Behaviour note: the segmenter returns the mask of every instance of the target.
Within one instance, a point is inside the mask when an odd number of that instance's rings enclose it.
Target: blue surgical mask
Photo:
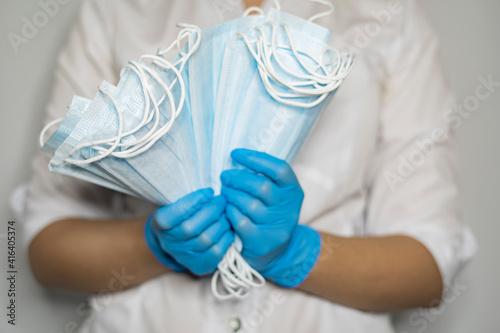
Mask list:
[[[189,86],[194,130],[198,155],[199,169],[201,173],[201,187],[213,186],[219,182],[218,176],[211,175],[212,158],[217,158],[218,151],[212,150],[218,146],[219,134],[219,128],[226,120],[221,118],[215,111],[215,105],[218,94],[221,71],[226,43],[231,40],[239,32],[245,32],[264,21],[265,17],[261,15],[253,15],[229,21],[219,25],[208,28],[202,30],[202,41],[199,48],[189,61]]]
[[[221,139],[213,142],[219,146],[218,160],[213,159],[212,173],[214,177],[223,170],[233,167],[229,153],[236,148],[248,148],[266,152],[291,163],[317,119],[321,111],[352,67],[352,59],[350,55],[335,52],[328,45],[330,31],[311,22],[283,13],[272,10],[268,15],[268,21],[227,44],[222,70],[218,100],[215,113],[225,120],[224,127],[219,131]],[[244,93],[234,94],[229,92],[236,90]],[[236,61],[241,66],[233,66]]]
[[[116,185],[121,184],[126,189],[132,189],[136,193],[150,200],[154,199],[155,189],[148,183],[134,169],[122,167],[128,164],[122,159],[117,159],[113,162],[109,159],[104,159],[91,163],[66,163],[68,159],[72,161],[85,161],[97,155],[97,151],[90,147],[74,150],[79,144],[115,136],[117,132],[116,110],[105,93],[99,92],[87,109],[84,115],[75,126],[70,134],[58,148],[49,165],[50,170],[109,187],[104,181],[106,180]],[[133,81],[133,76],[125,72],[120,83],[117,88],[106,82],[100,84],[100,90],[112,96],[116,96],[123,86],[131,86],[136,83],[123,78],[127,78]],[[124,121],[126,127],[130,128],[138,122],[130,113]],[[123,95],[123,99],[130,99],[130,94]]]
[[[152,63],[148,66],[141,62],[133,62],[123,70],[117,87],[105,82],[100,87],[100,92],[89,105],[70,133],[56,151],[50,165],[51,170],[67,174],[103,185],[103,179],[93,179],[106,174],[112,175],[116,182],[123,184],[141,197],[160,204],[167,204],[196,189],[199,184],[193,174],[188,175],[189,167],[195,170],[197,157],[195,153],[194,135],[189,112],[183,112],[186,98],[186,62],[195,50],[190,50],[186,47],[173,62],[176,66],[155,56],[145,56],[143,60],[152,59]],[[92,170],[99,170],[94,175],[87,173],[79,175],[78,168],[85,168],[90,165]],[[195,32],[199,39],[199,28],[194,29],[191,25],[190,32]],[[172,125],[177,122],[177,126]]]
[[[43,146],[43,150],[49,154],[54,155],[61,145],[70,135],[83,115],[87,110],[92,101],[75,95],[69,107],[67,114],[64,119],[55,121],[54,123],[61,123],[55,132]],[[72,176],[78,174],[85,180],[119,191],[135,196],[139,196],[133,189],[129,188],[114,176],[101,169],[100,167],[94,164],[88,164],[86,165],[69,167],[61,171],[65,174]],[[41,132],[41,140],[43,140],[44,132]]]
[[[234,148],[248,148],[266,152],[291,163],[317,119],[321,111],[351,69],[354,60],[347,54],[341,54],[328,47],[329,31],[310,22],[272,10],[268,15],[268,22],[255,27],[245,33],[240,33],[238,38],[227,43],[219,86],[215,115],[221,119],[219,128],[215,130],[212,154],[212,178],[218,177],[223,170],[235,167],[231,162],[230,153]],[[212,289],[216,297],[223,299],[238,297],[244,297],[251,288],[261,286],[261,276],[250,268],[240,257],[241,245],[237,237],[219,266],[219,271],[213,276]],[[226,294],[219,294],[217,287],[219,276]],[[221,186],[217,183],[212,186],[218,192]]]

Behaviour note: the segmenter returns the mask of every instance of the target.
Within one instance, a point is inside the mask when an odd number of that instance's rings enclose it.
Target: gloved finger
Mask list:
[[[231,231],[231,227],[225,216],[221,216],[218,221],[212,224],[197,237],[184,242],[183,247],[190,251],[197,252],[202,252],[206,251],[211,247],[219,242],[224,234],[229,231]]]
[[[247,169],[230,169],[222,172],[220,178],[223,186],[227,186],[246,192],[259,199],[268,206],[278,205],[282,200],[282,194],[280,188],[268,178],[264,176],[251,171]]]
[[[255,197],[245,192],[225,186],[222,186],[221,190],[221,194],[227,199],[227,201],[237,207],[240,211],[251,219],[255,223],[260,224],[265,223],[264,218],[269,215],[267,213],[267,208],[262,201]]]
[[[298,181],[291,167],[287,162],[262,152],[246,149],[236,149],[231,152],[231,157],[237,162],[255,172],[260,173],[268,177],[275,182],[278,186],[299,185]]]
[[[254,237],[257,232],[258,227],[254,224],[250,218],[246,216],[235,206],[229,203],[227,204],[226,211],[226,215],[229,222],[233,228],[235,232],[245,244],[247,239]]]
[[[234,233],[231,229],[222,235],[222,236],[217,243],[212,246],[207,250],[215,259],[217,263],[218,264],[222,259],[226,253],[228,249],[234,241]]]
[[[158,208],[154,214],[153,213],[152,225],[155,230],[168,230],[173,228],[183,221],[191,216],[212,199],[214,194],[213,189],[209,188],[205,188],[193,192],[169,205]]]
[[[187,266],[193,273],[200,276],[210,274],[214,272],[217,268],[218,264],[226,253],[229,247],[234,241],[234,234],[232,231],[228,231],[223,234],[220,240],[205,251],[197,254],[196,257],[196,261]]]
[[[177,240],[184,241],[195,237],[199,235],[209,226],[219,219],[223,215],[226,205],[226,199],[221,196],[217,196],[187,219],[178,224],[177,226],[167,231],[169,236]]]

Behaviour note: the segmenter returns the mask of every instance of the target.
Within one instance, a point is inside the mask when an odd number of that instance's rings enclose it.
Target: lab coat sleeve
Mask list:
[[[105,22],[109,19],[106,9],[107,1],[87,0],[82,3],[78,18],[72,30],[67,44],[60,55],[55,73],[55,80],[51,98],[47,108],[45,124],[55,119],[63,117],[67,111],[67,107],[71,102],[73,95],[78,95],[92,99],[96,93],[98,85],[104,80],[115,83],[118,77],[113,68],[113,62],[111,48],[111,41],[113,32]],[[50,223],[66,218],[108,218],[112,217],[111,203],[113,199],[113,192],[93,184],[51,172],[47,169],[51,157],[40,151],[33,160],[33,171],[32,178],[29,184],[24,214],[24,242],[27,247],[36,235]],[[46,138],[56,129],[47,134]]]
[[[436,260],[445,286],[449,286],[460,269],[472,256],[475,251],[474,236],[461,224],[459,206],[458,163],[453,132],[457,125],[450,116],[454,99],[445,79],[439,57],[438,41],[419,5],[407,0],[405,7],[405,17],[399,40],[400,44],[387,80],[386,95],[380,115],[380,126],[377,146],[369,172],[368,181],[368,202],[365,223],[367,233],[374,236],[393,234],[407,235],[416,239],[426,246]]]

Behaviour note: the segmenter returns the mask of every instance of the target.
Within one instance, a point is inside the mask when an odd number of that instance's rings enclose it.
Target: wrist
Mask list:
[[[170,269],[176,272],[183,272],[187,269],[181,265],[172,257],[162,249],[160,242],[153,229],[151,224],[153,214],[147,220],[144,229],[144,234],[146,242],[149,248],[156,258],[164,265]]]
[[[321,237],[317,231],[304,225],[297,225],[291,237],[289,245],[281,255],[259,271],[263,276],[281,286],[291,288],[298,286],[305,280],[316,263],[319,256],[321,245]]]

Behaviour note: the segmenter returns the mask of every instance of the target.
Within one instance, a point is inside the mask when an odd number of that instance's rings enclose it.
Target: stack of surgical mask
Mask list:
[[[123,69],[117,86],[103,82],[93,100],[75,96],[65,117],[48,124],[39,137],[43,149],[53,155],[49,169],[163,205],[169,204],[198,189],[208,187],[220,191],[220,175],[223,170],[236,167],[231,161],[230,152],[236,148],[247,148],[263,151],[291,163],[327,102],[350,72],[354,60],[351,54],[337,51],[328,46],[331,31],[314,23],[315,19],[330,14],[334,8],[325,0],[316,0],[331,7],[328,11],[305,20],[280,11],[279,3],[265,15],[260,8],[249,8],[244,17],[202,30],[195,25],[179,24],[180,30],[178,37],[167,49],[154,55],[144,55],[137,61],[132,61]],[[212,289],[217,299],[244,298],[250,289],[264,284],[264,278],[249,266],[240,256],[241,243],[238,238],[227,252],[212,280]],[[44,137],[47,130],[56,124],[60,125],[45,143]],[[177,55],[170,60],[164,55],[176,49]]]

